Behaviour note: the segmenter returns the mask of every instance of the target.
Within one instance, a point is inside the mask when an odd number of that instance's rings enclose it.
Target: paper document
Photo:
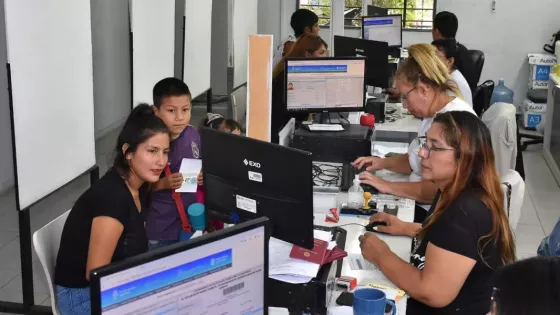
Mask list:
[[[320,267],[320,265],[315,263],[289,257],[293,245],[289,243],[271,237],[269,243],[269,277],[278,280],[291,283],[308,283],[312,278],[316,277]]]
[[[312,125],[308,125],[308,126],[311,131],[344,131],[344,128],[339,124],[310,124]]]
[[[180,168],[179,172],[183,175],[183,182],[182,186],[178,189],[176,189],[176,192],[183,193],[195,193],[197,190],[197,178],[201,171],[202,167],[202,161],[199,159],[191,159],[183,158]]]
[[[365,270],[374,271],[379,270],[377,266],[368,261],[360,254],[349,254],[348,257],[348,262],[349,260],[351,270]]]

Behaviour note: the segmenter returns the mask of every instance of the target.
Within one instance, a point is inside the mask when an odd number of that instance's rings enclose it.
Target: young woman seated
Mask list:
[[[377,231],[397,235],[414,237],[410,263],[402,259],[390,250],[388,246],[373,233],[367,233],[359,238],[363,256],[378,267],[388,279],[408,293],[407,314],[458,314],[483,315],[487,313],[496,269],[515,260],[515,247],[507,216],[504,211],[503,194],[495,165],[489,130],[475,115],[462,111],[454,111],[437,115],[423,142],[419,154],[422,159],[422,177],[435,183],[439,189],[438,196],[432,205],[428,218],[423,224],[401,222],[397,217],[382,213],[372,216],[371,221],[384,221],[388,226],[379,226]]]
[[[437,49],[438,55],[447,66],[451,77],[456,84],[466,102],[472,106],[474,105],[472,99],[473,97],[472,92],[467,81],[461,72],[464,71],[462,59],[460,59],[459,48],[458,44],[455,39],[442,39],[431,42]]]
[[[157,182],[168,161],[170,138],[168,128],[154,113],[150,106],[143,104],[136,107],[131,113],[118,137],[113,167],[89,189],[80,196],[68,216],[63,229],[55,270],[56,299],[59,312],[63,315],[85,315],[91,313],[89,281],[90,270],[148,251],[148,246],[143,209],[146,208],[147,184]]]
[[[274,67],[273,74],[272,90],[271,129],[272,142],[278,143],[278,133],[292,117],[299,121],[307,120],[308,114],[304,113],[295,113],[287,112],[285,97],[286,82],[284,70],[285,66],[285,59],[296,57],[302,58],[317,57],[327,57],[328,44],[320,37],[314,34],[305,34],[300,37],[295,44],[292,50]]]

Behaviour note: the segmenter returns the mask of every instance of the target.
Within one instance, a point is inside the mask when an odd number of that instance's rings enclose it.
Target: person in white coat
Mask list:
[[[409,146],[408,154],[388,158],[368,157],[360,157],[352,164],[356,167],[361,168],[366,165],[368,171],[387,169],[394,172],[410,175],[410,182],[392,182],[386,181],[368,172],[364,172],[359,176],[362,182],[374,187],[381,192],[411,199],[425,207],[418,207],[415,216],[415,222],[422,222],[437,193],[437,188],[433,181],[422,180],[422,171],[421,160],[418,154],[422,141],[431,125],[436,114],[451,111],[467,111],[476,115],[471,105],[467,104],[461,97],[461,93],[451,79],[447,67],[437,55],[437,50],[434,46],[427,44],[417,44],[409,47],[409,58],[400,66],[395,75],[396,88],[401,96],[403,105],[415,116],[423,119],[418,134],[419,138],[413,141]]]
[[[431,42],[437,49],[438,55],[447,66],[449,70],[451,77],[456,84],[464,99],[469,105],[473,106],[472,91],[467,81],[462,73],[462,62],[460,59],[458,44],[455,39],[442,39]]]

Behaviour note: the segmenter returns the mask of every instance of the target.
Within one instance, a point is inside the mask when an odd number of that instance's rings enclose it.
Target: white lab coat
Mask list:
[[[496,167],[500,177],[502,177],[506,175],[510,169],[515,169],[517,152],[517,135],[516,108],[514,105],[505,103],[494,103],[482,116],[482,120],[489,129],[491,134],[492,142],[495,158]]]

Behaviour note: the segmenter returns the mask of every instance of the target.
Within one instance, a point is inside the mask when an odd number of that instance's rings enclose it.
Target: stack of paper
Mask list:
[[[269,243],[269,277],[280,281],[297,284],[307,283],[316,276],[320,268],[320,265],[315,263],[289,257],[293,244],[282,241],[271,237]],[[331,240],[332,236],[331,232],[315,230],[314,233],[314,237],[329,242],[329,249],[335,248],[335,244]]]

